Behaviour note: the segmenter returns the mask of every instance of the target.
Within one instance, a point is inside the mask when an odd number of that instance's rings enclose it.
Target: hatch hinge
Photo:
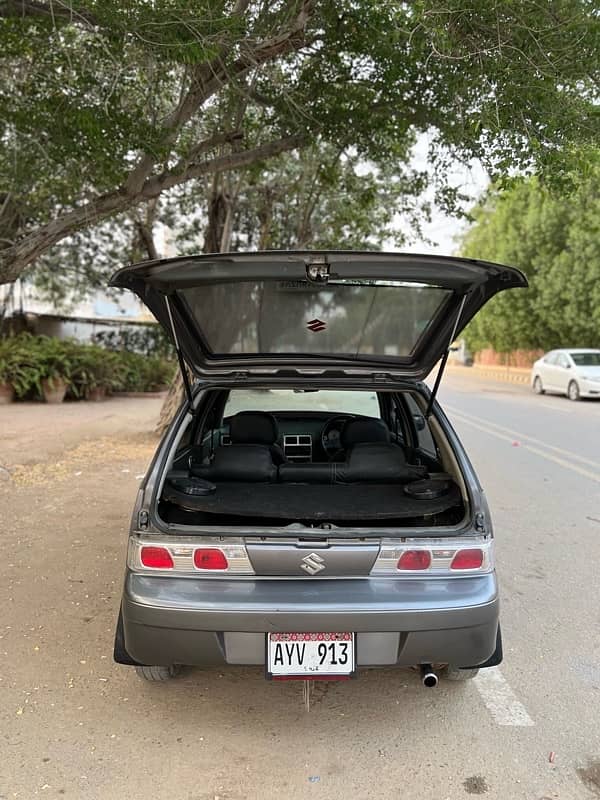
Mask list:
[[[175,328],[172,313],[169,297],[165,294],[165,301],[171,329],[179,366],[182,377],[186,395],[192,412],[193,412],[193,400],[190,382],[185,362],[181,350]]]
[[[428,419],[432,412],[433,407],[449,355],[451,346],[454,340],[458,326],[468,294],[464,294],[462,298],[457,313],[451,332],[446,349],[442,357],[431,394],[427,406],[425,413],[425,418]]]

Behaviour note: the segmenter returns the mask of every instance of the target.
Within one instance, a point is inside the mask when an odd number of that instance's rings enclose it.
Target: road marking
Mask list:
[[[594,481],[600,484],[600,473],[593,472],[542,450],[525,442],[521,446],[525,449],[565,468]],[[512,437],[475,423],[470,419],[454,413],[454,416],[461,422],[481,431],[504,441],[513,442]],[[569,454],[569,458],[575,458],[574,454]]]
[[[532,436],[489,421],[483,418],[469,414],[467,417],[467,412],[448,406],[444,406],[466,421],[474,419],[483,424],[489,426],[520,440],[526,440],[530,442],[561,454],[569,458],[591,466],[600,470],[600,462],[584,457],[570,451],[554,445],[549,444]]]
[[[529,727],[535,724],[523,705],[518,699],[498,667],[489,667],[481,670],[477,676],[473,679],[480,695],[495,721],[498,725],[507,726]]]

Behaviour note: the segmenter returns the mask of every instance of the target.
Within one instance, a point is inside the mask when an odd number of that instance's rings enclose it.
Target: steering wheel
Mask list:
[[[341,435],[345,425],[354,417],[351,415],[339,415],[329,419],[325,424],[321,432],[321,445],[329,460],[330,460],[343,449],[341,441]]]

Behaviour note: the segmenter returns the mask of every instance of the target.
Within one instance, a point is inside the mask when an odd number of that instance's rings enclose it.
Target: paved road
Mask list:
[[[168,687],[141,684],[130,671],[111,664],[110,647],[120,590],[126,526],[138,478],[153,448],[123,450],[83,471],[74,455],[69,481],[69,457],[64,458],[60,480],[41,478],[35,486],[2,486],[3,548],[0,571],[0,798],[69,797],[85,800],[228,800],[286,798],[402,800],[458,800],[475,795],[502,800],[586,800],[600,795],[600,404],[573,404],[558,398],[536,398],[519,386],[477,382],[466,376],[448,376],[441,395],[486,487],[494,515],[503,595],[504,664],[499,670],[464,686],[447,684],[425,691],[411,671],[366,671],[353,683],[317,685],[311,713],[304,712],[298,685],[265,683],[259,670],[194,671]]]

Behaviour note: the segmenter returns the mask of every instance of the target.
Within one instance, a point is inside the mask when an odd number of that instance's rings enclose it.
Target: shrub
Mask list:
[[[69,384],[71,367],[68,352],[60,340],[44,336],[33,336],[27,332],[17,336],[2,339],[2,347],[9,364],[12,364],[12,374],[9,381],[15,390],[16,397],[20,398],[30,395],[40,397],[42,392],[42,381],[46,379],[53,381],[60,379]]]
[[[93,342],[108,350],[133,352],[148,356],[157,356],[167,360],[175,358],[175,350],[163,328],[157,324],[149,324],[136,327],[123,327],[115,330],[101,331],[94,335]]]
[[[96,344],[81,343],[73,340],[63,340],[24,333],[17,336],[0,339],[0,382],[12,385],[18,398],[42,396],[42,380],[60,378],[67,383],[70,396],[79,399],[87,397],[92,390],[102,387],[108,391],[127,391],[136,392],[155,391],[170,383],[174,373],[174,363],[161,356],[149,356],[125,350],[108,350]]]
[[[139,354],[130,352],[119,352],[123,373],[118,390],[136,392],[155,391],[169,384],[173,378],[174,370],[174,363],[158,356],[143,356]]]
[[[118,390],[125,374],[125,368],[120,353],[108,351],[96,345],[69,342],[69,346],[71,361],[71,394],[78,398],[87,397],[90,391],[95,389]]]

